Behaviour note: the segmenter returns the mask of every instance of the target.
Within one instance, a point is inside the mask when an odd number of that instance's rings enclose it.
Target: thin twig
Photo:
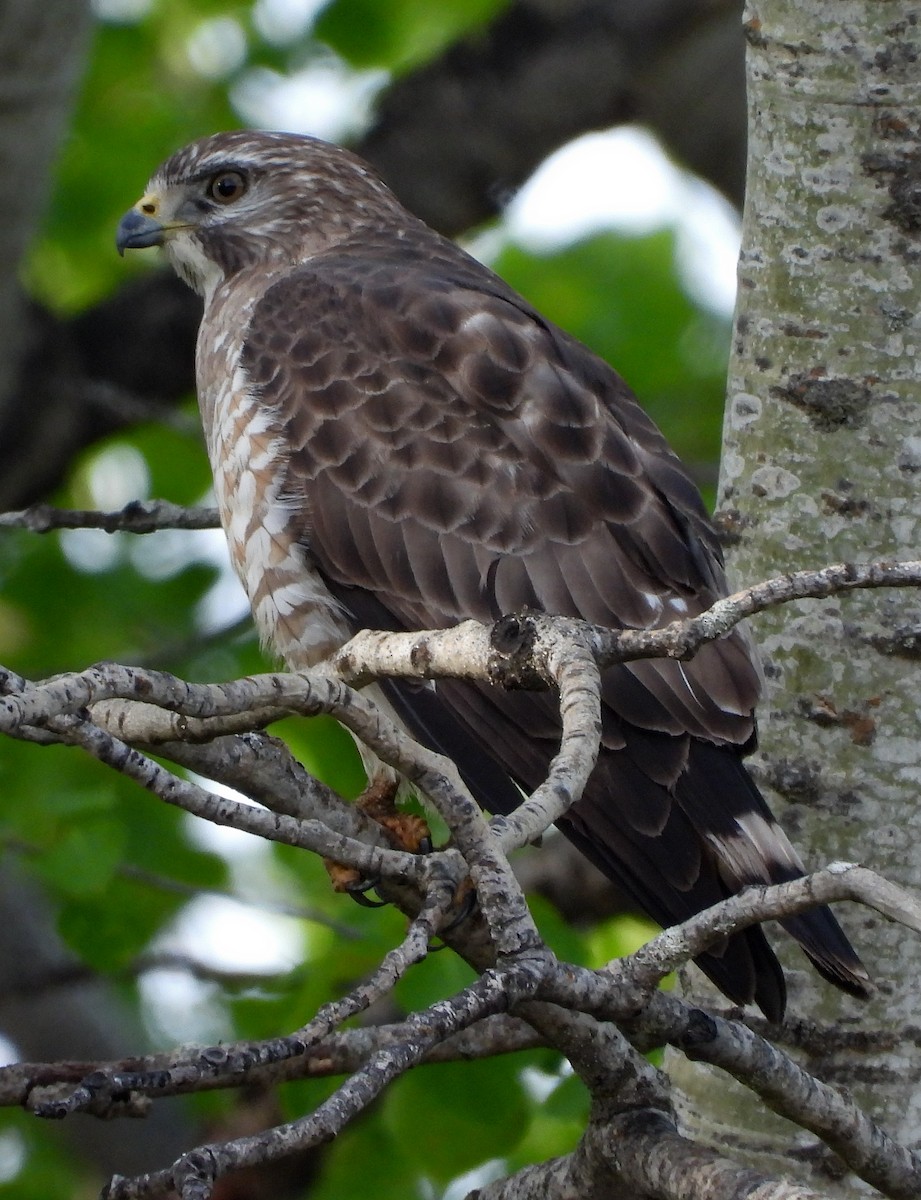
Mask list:
[[[651,631],[629,630],[615,632],[596,626],[591,628],[590,639],[601,667],[625,661],[652,657],[689,658],[704,644],[723,636],[742,621],[754,615],[796,600],[821,599],[851,591],[864,589],[921,587],[921,560],[862,564],[841,563],[814,570],[803,570],[782,575],[741,590],[716,602],[702,614]]]
[[[375,1054],[309,1116],[252,1136],[236,1139],[222,1144],[201,1147],[180,1159],[173,1168],[129,1179],[114,1177],[107,1192],[108,1200],[143,1200],[168,1193],[171,1188],[184,1187],[187,1179],[205,1195],[216,1180],[233,1169],[260,1165],[328,1141],[371,1105],[389,1083],[422,1061],[428,1051],[438,1042],[495,1013],[504,1012],[510,1004],[532,992],[537,980],[529,968],[487,972],[449,1001],[440,1002],[421,1013],[412,1014],[406,1021],[407,1041]]]
[[[218,528],[220,524],[217,509],[212,507],[180,506],[164,500],[130,501],[122,509],[110,511],[62,509],[46,504],[37,504],[23,510],[0,513],[0,528],[23,528],[35,533],[45,533],[63,529],[100,529],[110,533],[121,532],[144,534],[166,529],[196,530]]]
[[[617,960],[618,969],[626,967],[639,986],[652,989],[669,974],[698,956],[725,937],[764,921],[789,917],[825,904],[841,901],[858,902],[921,934],[921,901],[914,895],[870,870],[853,863],[835,863],[822,870],[800,878],[774,885],[753,885],[679,924],[666,929],[625,960]]]

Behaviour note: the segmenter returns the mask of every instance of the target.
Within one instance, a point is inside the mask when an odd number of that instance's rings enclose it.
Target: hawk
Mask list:
[[[159,168],[118,229],[118,250],[162,245],[176,272],[205,298],[197,346],[197,386],[217,499],[232,558],[262,635],[294,670],[310,667],[362,628],[409,630],[448,627],[468,618],[489,622],[527,607],[615,628],[648,629],[701,612],[726,591],[720,548],[699,493],[665,440],[612,367],[546,319],[496,275],[406,211],[366,164],[338,147],[301,135],[240,131],[209,136],[178,151]],[[746,886],[798,878],[804,867],[742,764],[755,739],[753,714],[761,678],[747,635],[737,629],[687,662],[644,660],[612,667],[603,678],[603,751],[585,794],[559,823],[563,833],[663,927],[678,922]],[[541,782],[559,742],[559,717],[552,697],[445,680],[434,685],[384,684],[389,702],[415,737],[453,758],[478,801],[490,812],[507,813]],[[734,936],[698,963],[731,1001],[756,1002],[770,1019],[780,1020],[785,1006],[784,975],[759,926]],[[869,978],[831,913],[823,908],[783,921],[821,974],[849,993],[867,995]]]

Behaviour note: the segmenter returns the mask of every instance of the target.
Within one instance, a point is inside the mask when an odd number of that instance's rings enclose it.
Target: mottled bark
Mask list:
[[[752,0],[746,13],[750,89],[750,160],[720,499],[733,571],[740,584],[824,562],[914,557],[921,533],[919,383],[921,184],[921,102],[916,75],[921,43],[917,6],[908,2]],[[918,636],[921,600],[908,592],[804,602],[758,618],[755,629],[764,657],[767,688],[761,719],[761,780],[788,830],[813,864],[839,859],[860,861],[903,884],[918,886],[921,864],[917,851],[921,757],[918,723]],[[896,1137],[916,1144],[921,1123],[921,1090],[907,1065],[917,1039],[921,940],[882,923],[872,913],[851,910],[840,914],[880,991],[869,1004],[843,1000],[805,970],[793,973],[792,1017],[809,1066],[845,1087]],[[755,1164],[766,1169],[773,1155],[790,1164],[791,1128],[727,1092],[721,1121],[685,1114],[697,1135],[756,1147]],[[834,1195],[858,1194],[855,1182],[828,1183],[829,1157],[798,1138],[796,1154],[812,1184]],[[717,1090],[702,1067],[680,1071],[682,1084],[711,1109]]]

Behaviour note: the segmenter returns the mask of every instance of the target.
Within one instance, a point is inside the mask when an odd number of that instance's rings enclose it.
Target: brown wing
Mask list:
[[[288,489],[305,511],[305,550],[356,625],[398,629],[445,627],[468,617],[486,621],[527,606],[616,628],[651,628],[702,610],[725,590],[720,553],[698,493],[659,433],[609,366],[542,318],[501,281],[457,249],[426,231],[395,241],[368,239],[299,267],[269,289],[254,312],[243,363],[266,404],[275,406],[291,448]],[[737,631],[683,664],[668,660],[629,663],[607,671],[604,684],[604,753],[586,794],[560,827],[662,925],[683,919],[746,883],[797,875],[797,861],[741,765],[740,753],[751,741],[759,678],[745,635]],[[508,776],[528,790],[540,783],[560,735],[552,698],[445,683],[432,690],[398,689],[398,703],[411,728],[455,757],[486,808],[503,812],[518,802]],[[751,932],[701,963],[728,994],[741,1002],[754,998],[773,1016],[783,1009],[783,978],[759,930]],[[828,913],[797,934],[825,973],[858,990],[853,954]],[[740,816],[758,817],[756,845]],[[710,787],[714,756],[723,764]]]
[[[354,254],[328,255],[270,288],[251,321],[245,363],[264,400],[278,406],[292,450],[291,490],[310,503],[312,552],[326,574],[342,585],[372,590],[404,627],[447,625],[469,616],[487,621],[526,604],[616,627],[650,628],[707,607],[725,590],[719,549],[696,489],[624,384],[605,363],[543,320],[478,263],[395,260],[364,245]],[[760,686],[743,635],[735,634],[686,663],[643,661],[609,672],[611,708],[644,727],[744,744],[752,734],[751,712]]]

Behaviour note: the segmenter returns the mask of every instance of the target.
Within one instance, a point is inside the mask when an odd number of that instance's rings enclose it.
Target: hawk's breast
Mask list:
[[[196,363],[200,406],[218,506],[233,566],[245,589],[263,642],[271,646],[293,670],[309,667],[343,643],[349,635],[340,608],[302,549],[309,532],[309,516],[303,496],[285,495],[289,450],[285,427],[279,422],[277,412],[261,402],[243,364],[245,332],[258,295],[239,288],[219,289],[206,310],[199,332]]]

